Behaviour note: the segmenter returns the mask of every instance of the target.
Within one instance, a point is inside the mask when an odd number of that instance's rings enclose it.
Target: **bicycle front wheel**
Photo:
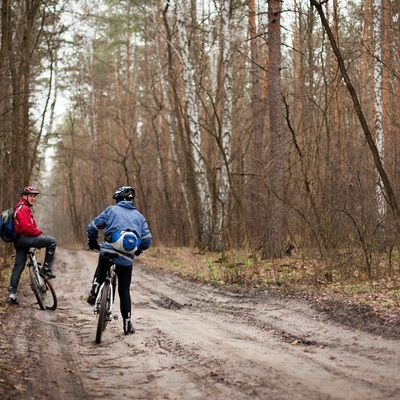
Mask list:
[[[111,292],[110,281],[106,280],[102,289],[101,297],[100,302],[100,307],[98,316],[98,320],[96,336],[96,342],[98,345],[101,341],[103,331],[105,330],[108,322],[110,305],[111,303]]]
[[[58,300],[53,286],[50,281],[46,280],[45,283],[46,287],[46,291],[45,295],[46,297],[45,302],[45,306],[47,310],[52,310],[52,311],[56,310],[58,304]]]
[[[31,288],[36,298],[38,304],[41,310],[45,310],[46,309],[45,304],[45,294],[46,290],[44,288],[44,280],[40,277],[38,273],[34,268],[35,267],[29,267],[30,283]]]

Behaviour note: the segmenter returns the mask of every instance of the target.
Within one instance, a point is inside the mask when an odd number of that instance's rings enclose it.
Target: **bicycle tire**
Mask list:
[[[100,345],[102,334],[105,329],[107,325],[108,319],[108,314],[110,303],[111,290],[110,289],[110,281],[106,280],[103,287],[100,302],[100,307],[98,317],[98,321],[96,335],[96,343]]]
[[[30,281],[31,285],[30,285],[33,292],[36,298],[38,304],[41,310],[45,310],[46,308],[44,295],[41,289],[41,285],[40,282],[38,275],[32,266],[29,269]]]
[[[46,300],[45,305],[47,310],[52,310],[52,311],[56,310],[58,303],[58,301],[56,293],[54,288],[50,281],[46,280]],[[49,293],[50,291],[52,303],[49,303],[48,299],[50,299]]]

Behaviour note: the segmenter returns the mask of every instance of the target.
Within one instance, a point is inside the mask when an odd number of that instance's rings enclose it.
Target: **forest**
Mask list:
[[[400,97],[400,2],[384,0],[347,1],[331,0],[99,0],[95,2],[82,0],[1,0],[0,85],[0,206],[5,210],[18,201],[20,187],[31,183],[41,188],[39,219],[62,245],[86,242],[86,225],[110,203],[116,187],[127,185],[135,186],[137,208],[146,216],[153,235],[155,246],[190,247],[217,252],[243,250],[261,259],[278,259],[295,251],[298,257],[318,259],[329,272],[341,270],[341,274],[364,274],[369,278],[399,274],[398,245],[400,226],[399,137],[398,113]],[[1,244],[1,252],[10,252],[10,246]]]

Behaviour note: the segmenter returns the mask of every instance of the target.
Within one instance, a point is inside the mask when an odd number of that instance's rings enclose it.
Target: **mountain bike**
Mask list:
[[[103,333],[107,326],[108,322],[114,319],[119,319],[117,314],[112,315],[112,310],[114,302],[115,295],[116,281],[116,275],[115,264],[111,262],[108,269],[106,278],[100,287],[97,295],[94,307],[94,313],[98,316],[96,336],[95,340],[97,344],[100,344]],[[105,255],[107,256],[107,252]]]
[[[29,268],[30,286],[36,298],[38,304],[41,310],[55,310],[57,307],[57,302],[58,304],[56,293],[53,286],[47,278],[41,274],[41,264],[37,261],[35,253],[36,248],[31,247],[28,251],[28,261],[27,265]]]

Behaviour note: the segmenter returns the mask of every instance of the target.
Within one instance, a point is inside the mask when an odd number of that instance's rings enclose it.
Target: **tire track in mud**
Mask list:
[[[55,399],[201,399],[314,399],[398,399],[400,394],[400,387],[397,376],[400,356],[399,342],[382,338],[335,324],[320,314],[305,301],[268,293],[236,292],[183,280],[176,276],[149,270],[139,261],[134,268],[131,291],[133,320],[136,331],[135,335],[123,336],[121,320],[109,322],[101,344],[97,346],[94,341],[97,322],[91,307],[87,305],[86,298],[97,259],[96,253],[86,251],[58,249],[55,286],[59,299],[59,308],[54,312],[33,311],[42,329],[34,331],[31,324],[26,323],[10,345],[15,347],[21,341],[20,349],[14,354],[22,360],[29,351],[30,341],[25,339],[26,330],[31,329],[36,341],[40,338],[39,356],[33,348],[32,360],[42,357],[48,361],[49,368],[43,372],[41,378],[54,386]],[[16,393],[36,393],[33,398],[41,398],[43,388],[32,384],[38,377],[35,369],[31,374],[26,370],[27,381],[15,389]],[[17,325],[20,309],[12,310]],[[119,313],[118,295],[115,310]]]
[[[255,382],[255,372],[245,373],[237,379],[224,371],[227,361],[225,357],[216,358],[208,351],[204,354],[204,349],[196,347],[196,336],[193,344],[180,343],[179,336],[170,337],[165,322],[156,321],[160,315],[168,320],[174,319],[177,310],[188,309],[189,315],[183,319],[189,322],[193,304],[183,301],[188,294],[177,291],[174,292],[176,300],[163,293],[163,279],[151,278],[150,293],[140,285],[143,277],[138,281],[134,280],[141,270],[136,267],[133,282],[133,313],[137,315],[137,333],[132,338],[140,338],[140,343],[124,338],[122,342],[128,343],[129,351],[116,348],[122,347],[121,339],[110,339],[111,334],[119,336],[113,323],[108,327],[100,350],[106,350],[107,354],[118,354],[125,351],[125,358],[101,356],[89,350],[93,348],[93,333],[80,334],[81,339],[87,341],[85,350],[81,350],[81,357],[92,364],[88,375],[93,380],[97,379],[96,388],[92,388],[92,394],[96,396],[111,395],[106,382],[110,369],[114,376],[118,376],[118,383],[112,395],[116,398],[118,393],[122,396],[134,386],[135,392],[130,394],[130,398],[188,398],[188,388],[190,388],[190,398],[228,398],[246,398],[249,394],[239,395],[238,389],[249,391],[253,394],[259,390],[262,397],[269,389],[261,372],[258,383],[248,383]],[[74,322],[82,330],[90,328],[84,319]],[[213,339],[205,345],[213,347],[221,345],[221,338]],[[146,310],[155,310],[158,317],[153,321],[154,315],[148,316]],[[197,290],[195,297],[209,297],[206,289],[203,295]],[[125,376],[127,367],[133,372],[127,382]],[[204,309],[204,302],[200,301],[196,309]],[[236,363],[230,367],[238,375]],[[220,318],[218,314],[212,324],[217,323]],[[249,361],[247,368],[252,367],[255,362]],[[90,327],[94,333],[94,324]],[[287,397],[286,391],[282,398]],[[201,331],[195,334],[202,335]],[[216,303],[211,299],[211,303]],[[167,286],[166,291],[170,290]]]
[[[90,398],[86,392],[79,375],[75,373],[76,359],[70,340],[62,331],[58,324],[56,315],[51,312],[40,311],[36,304],[27,306],[23,305],[34,295],[29,291],[24,290],[28,297],[20,296],[20,306],[11,309],[7,319],[6,345],[2,345],[2,359],[9,365],[8,376],[11,381],[0,393],[2,399],[55,399]],[[5,352],[9,353],[5,359]]]
[[[299,377],[298,385],[306,383],[305,391],[308,392],[308,398],[312,398],[313,382],[306,382],[311,379],[306,376],[302,379],[303,373],[297,371],[311,369],[313,378],[318,382],[318,375],[323,382],[331,380],[338,382],[323,395],[329,397],[329,390],[333,390],[332,398],[341,398],[340,393],[347,398],[355,398],[359,395],[363,398],[397,398],[400,394],[400,386],[397,382],[396,373],[399,363],[399,349],[396,341],[390,340],[386,341],[379,337],[341,327],[328,321],[322,321],[321,315],[310,308],[310,304],[299,302],[298,300],[271,298],[267,294],[263,298],[225,293],[220,293],[219,289],[209,288],[205,292],[200,289],[203,295],[199,298],[191,283],[183,283],[185,296],[182,301],[182,292],[179,291],[182,281],[166,275],[162,279],[162,284],[157,287],[151,272],[140,282],[152,297],[156,295],[155,287],[163,292],[169,284],[172,290],[178,291],[178,299],[184,304],[190,304],[193,310],[205,310],[223,313],[223,318],[230,316],[234,317],[231,324],[244,323],[259,329],[274,341],[269,345],[273,348],[281,348],[282,356],[270,349],[276,358],[284,360],[288,354],[297,353],[289,364],[298,365],[298,370],[288,367],[286,373],[294,373],[293,378]],[[162,301],[152,300],[158,306],[180,303],[172,299],[165,301],[165,294],[160,294]],[[324,389],[316,387],[315,395],[318,399]],[[305,394],[300,390],[300,398],[306,398]],[[323,377],[322,371],[327,371],[327,376]],[[272,366],[274,370],[279,370],[279,362],[278,367]],[[249,343],[255,340],[249,338]]]

